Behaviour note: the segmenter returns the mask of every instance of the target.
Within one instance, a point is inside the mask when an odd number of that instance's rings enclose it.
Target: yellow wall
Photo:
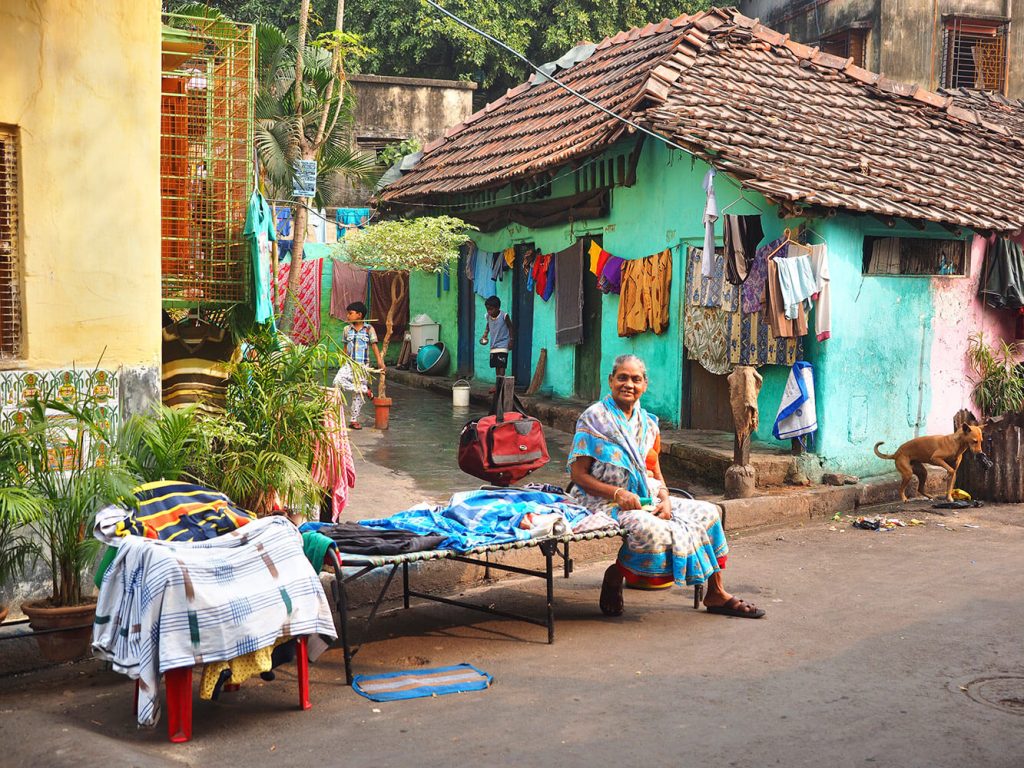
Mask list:
[[[4,0],[0,4],[0,123],[20,128],[21,217],[25,343],[17,368],[94,367],[102,357],[102,366],[160,366],[160,219],[159,176],[161,4],[156,0]]]

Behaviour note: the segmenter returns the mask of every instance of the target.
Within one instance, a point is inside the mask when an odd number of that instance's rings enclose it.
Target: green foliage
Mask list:
[[[976,375],[972,379],[975,385],[972,394],[973,400],[986,418],[1024,410],[1024,370],[1018,360],[1024,348],[1021,344],[1000,341],[994,346],[987,345],[982,333],[971,335],[968,357]]]
[[[295,68],[297,53],[297,36],[292,29],[286,33],[270,24],[256,23],[257,55],[257,86],[254,141],[263,177],[272,198],[291,199],[295,161],[301,157],[300,136],[312,147],[320,131],[324,131],[322,144],[317,148],[317,193],[313,203],[319,208],[336,205],[348,181],[373,184],[383,171],[374,159],[355,149],[352,133],[354,97],[344,78],[345,69],[354,60],[372,52],[353,34],[333,31],[320,35],[316,42],[306,45],[303,56],[302,118],[300,122],[295,95]],[[331,60],[334,51],[341,57],[340,65]]]
[[[42,513],[41,499],[26,484],[26,478],[19,468],[25,466],[29,456],[31,446],[25,433],[21,432],[0,433],[0,588],[9,583],[29,565],[34,562],[40,551],[35,541],[24,535],[27,526],[36,521]]]
[[[378,152],[378,161],[381,166],[385,168],[389,168],[397,162],[407,155],[419,152],[422,148],[422,143],[415,137],[388,145]]]
[[[272,510],[277,497],[284,505],[295,508],[309,508],[318,504],[322,490],[311,475],[314,450],[325,434],[323,419],[329,404],[323,376],[327,366],[339,364],[338,355],[331,354],[322,346],[304,347],[290,344],[271,332],[265,331],[251,340],[252,351],[232,368],[227,392],[226,413],[221,416],[204,417],[198,421],[203,446],[195,454],[192,472],[202,483],[225,493],[243,507],[262,514]]]
[[[146,483],[161,480],[179,480],[192,481],[196,479],[191,472],[203,451],[206,443],[194,408],[174,409],[158,404],[149,414],[133,416],[126,421],[113,440],[115,454],[129,472],[141,482]]]
[[[376,50],[360,65],[364,71],[382,74],[478,81],[481,85],[483,98],[491,100],[533,74],[524,64],[490,42],[444,16],[421,0],[346,0],[345,29],[361,35],[363,44]],[[538,65],[559,58],[566,50],[585,40],[596,42],[619,31],[687,13],[695,13],[714,5],[728,5],[734,3],[703,0],[523,0],[514,4],[497,0],[446,0],[441,4],[453,13],[510,45]],[[266,20],[284,28],[295,22],[298,0],[214,0],[210,4],[222,9],[231,17],[245,21]],[[322,23],[334,20],[334,1],[313,0],[312,6]]]
[[[112,460],[102,419],[91,402],[68,404],[57,401],[32,401],[24,439],[28,440],[29,452],[22,466],[26,487],[39,498],[42,512],[30,522],[43,544],[45,557],[50,567],[52,583],[51,605],[55,607],[79,605],[85,602],[82,590],[84,572],[94,561],[99,545],[92,532],[96,512],[104,506],[130,499],[136,480],[127,469]]]
[[[458,218],[446,216],[383,221],[359,230],[351,230],[335,248],[335,254],[354,264],[367,268],[397,270],[418,270],[428,272],[440,272],[457,260],[460,246],[467,241],[467,231],[477,229]]]

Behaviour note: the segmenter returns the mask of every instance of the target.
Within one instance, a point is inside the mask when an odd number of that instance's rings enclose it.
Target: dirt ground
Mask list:
[[[446,766],[469,762],[484,766],[840,766],[1023,766],[1024,762],[1024,538],[1023,507],[991,507],[946,518],[914,510],[927,524],[883,533],[851,529],[847,520],[735,537],[726,585],[769,610],[765,620],[723,618],[692,610],[689,592],[626,592],[626,615],[604,619],[596,607],[603,564],[581,567],[571,579],[556,582],[557,638],[549,647],[542,628],[431,604],[392,609],[383,617],[355,662],[358,674],[469,662],[495,676],[487,691],[389,703],[372,703],[345,687],[341,652],[330,651],[313,667],[312,711],[297,711],[294,669],[284,668],[273,683],[251,682],[217,702],[194,701],[194,741],[179,746],[167,742],[164,721],[154,730],[137,730],[132,718],[132,682],[92,661],[0,680],[0,765],[87,766],[298,765]],[[544,605],[536,584],[518,580],[470,591],[478,599],[540,613]]]

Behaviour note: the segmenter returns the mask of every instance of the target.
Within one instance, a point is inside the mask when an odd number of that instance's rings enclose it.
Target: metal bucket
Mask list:
[[[470,403],[470,386],[468,381],[464,379],[460,379],[454,383],[452,388],[453,398],[453,407],[469,407]]]

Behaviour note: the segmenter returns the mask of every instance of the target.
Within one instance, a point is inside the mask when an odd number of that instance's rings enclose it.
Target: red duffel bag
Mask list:
[[[497,391],[491,414],[468,422],[461,431],[458,456],[460,469],[468,474],[499,486],[507,486],[518,481],[548,463],[549,457],[541,423],[536,419],[526,415],[522,404],[517,397],[512,397],[512,410],[504,410],[503,399]]]

